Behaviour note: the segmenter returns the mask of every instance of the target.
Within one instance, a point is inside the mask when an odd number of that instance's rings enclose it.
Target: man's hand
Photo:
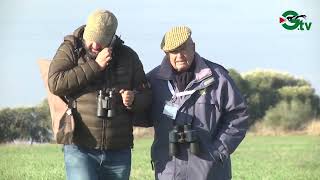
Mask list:
[[[125,106],[129,109],[130,109],[132,104],[134,100],[134,93],[133,91],[121,89],[119,92],[121,94],[124,106]]]
[[[110,61],[112,58],[112,48],[105,48],[99,52],[97,56],[95,61],[97,62],[101,70],[103,70],[107,67],[110,62]]]

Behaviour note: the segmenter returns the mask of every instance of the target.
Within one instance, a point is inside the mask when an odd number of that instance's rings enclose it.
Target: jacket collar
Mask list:
[[[79,38],[79,39],[83,39],[83,36],[82,38],[84,31],[84,30],[86,26],[87,25],[83,25],[79,27],[73,32],[73,35]]]
[[[195,69],[194,71],[195,75],[195,79],[196,81],[200,81],[203,79],[212,75],[212,72],[205,62],[205,60],[197,53],[195,53],[194,62],[195,60]],[[167,56],[166,55],[163,59],[158,72],[157,76],[159,79],[168,80],[172,80],[173,78],[173,70],[171,65]]]

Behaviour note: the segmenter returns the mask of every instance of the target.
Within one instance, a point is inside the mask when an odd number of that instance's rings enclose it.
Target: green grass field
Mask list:
[[[233,169],[233,179],[256,180],[315,180],[320,179],[320,137],[312,136],[247,136],[243,142],[232,156]],[[0,148],[0,180],[52,180],[65,179],[64,171],[63,154],[59,145],[2,145]],[[131,177],[132,180],[152,180],[154,176],[150,164],[149,148],[152,141],[151,139],[140,139],[135,141],[135,147],[133,151],[133,155]]]

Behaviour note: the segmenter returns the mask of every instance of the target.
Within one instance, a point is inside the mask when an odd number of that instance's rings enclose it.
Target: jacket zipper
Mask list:
[[[105,135],[105,133],[106,119],[103,119],[102,122],[102,133],[101,146],[100,145],[101,150],[104,150],[105,146],[105,140],[106,142],[105,138],[106,140]]]
[[[194,85],[194,84],[202,82],[203,80],[208,78],[209,77],[213,75],[211,74],[209,74],[205,76],[198,80],[196,80],[196,79],[190,82],[186,87],[184,91],[186,91]]]

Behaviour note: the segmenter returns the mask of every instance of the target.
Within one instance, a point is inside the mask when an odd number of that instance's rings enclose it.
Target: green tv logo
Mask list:
[[[300,15],[296,12],[291,10],[287,10],[289,11],[284,12],[280,18],[279,19],[280,25],[281,23],[283,27],[288,30],[294,30],[296,29],[302,31],[306,30],[310,30],[311,28],[312,22],[306,22],[306,15]]]

